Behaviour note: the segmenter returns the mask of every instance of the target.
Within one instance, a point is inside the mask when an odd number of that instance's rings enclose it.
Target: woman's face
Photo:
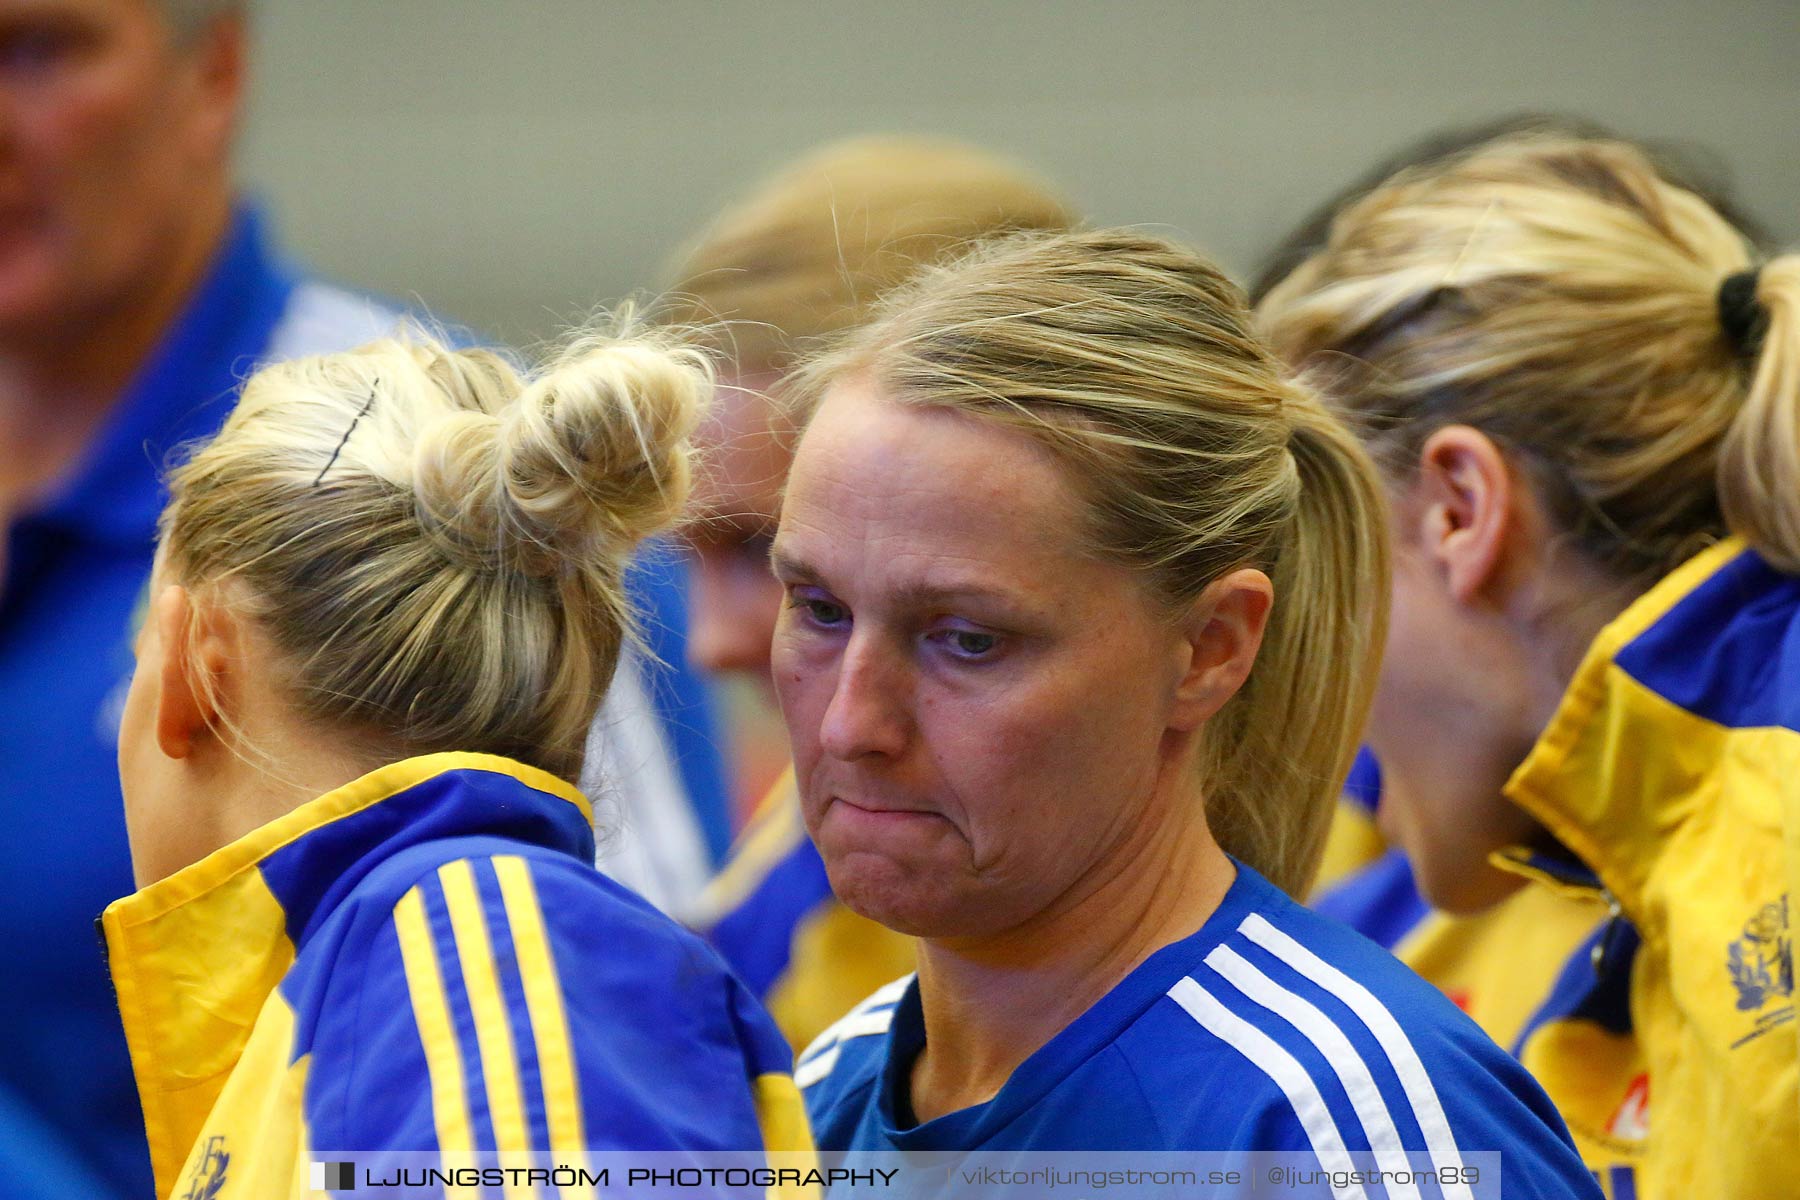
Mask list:
[[[783,593],[769,572],[768,554],[789,462],[789,441],[782,434],[774,407],[764,393],[778,381],[777,373],[763,373],[720,381],[711,415],[696,437],[708,466],[697,478],[693,506],[700,516],[686,531],[691,560],[688,643],[689,660],[705,671],[746,675],[767,692],[771,640]]]
[[[169,255],[192,238],[195,226],[223,201],[223,167],[239,93],[238,57],[224,48],[237,32],[214,27],[191,47],[175,42],[165,4],[131,0],[0,0],[0,260],[0,330],[14,337],[81,321],[97,307],[136,300],[146,280],[169,268]]]
[[[828,392],[801,442],[789,481],[772,557],[786,595],[773,646],[773,675],[790,735],[807,823],[838,893],[853,909],[904,933],[943,938],[994,935],[1077,900],[1091,886],[1129,868],[1136,840],[1171,818],[1171,794],[1196,807],[1197,793],[1165,785],[1185,760],[1171,721],[1184,662],[1182,639],[1131,571],[1083,551],[1084,506],[1061,468],[1023,434],[954,412],[900,406],[854,380]]]

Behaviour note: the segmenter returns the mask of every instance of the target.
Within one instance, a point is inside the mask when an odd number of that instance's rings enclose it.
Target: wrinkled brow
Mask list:
[[[1022,613],[1035,615],[1043,613],[1043,602],[1022,590],[975,578],[950,577],[900,580],[885,590],[891,601],[921,607],[942,607],[972,600],[998,603]],[[835,591],[822,570],[777,545],[771,549],[771,566],[778,577],[791,583],[811,584]]]

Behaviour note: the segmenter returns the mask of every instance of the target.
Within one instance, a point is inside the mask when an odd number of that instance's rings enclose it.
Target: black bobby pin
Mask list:
[[[365,402],[355,416],[326,463],[322,468],[312,485],[315,489],[320,486],[325,475],[335,463],[356,427],[372,407],[379,384],[379,377],[372,381],[371,390]]]
[[[1768,315],[1756,298],[1759,275],[1759,269],[1751,269],[1728,276],[1720,285],[1717,295],[1717,309],[1720,323],[1729,342],[1744,359],[1755,360],[1767,328]]]

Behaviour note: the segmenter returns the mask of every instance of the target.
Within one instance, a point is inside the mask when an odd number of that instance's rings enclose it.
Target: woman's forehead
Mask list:
[[[802,439],[788,485],[777,543],[783,565],[797,572],[879,575],[901,588],[949,593],[1014,577],[1022,583],[1054,583],[1087,557],[1082,535],[1087,525],[1081,504],[1063,468],[1025,434],[990,421],[944,409],[904,405],[885,399],[865,384],[828,391]]]
[[[1065,472],[1046,449],[1021,432],[982,417],[940,407],[906,404],[890,400],[869,384],[856,383],[832,388],[825,396],[801,440],[789,485],[789,502],[805,502],[812,493],[831,492],[833,502],[876,514],[896,503],[953,523],[965,519],[986,527],[997,516],[1062,523],[1078,504]]]

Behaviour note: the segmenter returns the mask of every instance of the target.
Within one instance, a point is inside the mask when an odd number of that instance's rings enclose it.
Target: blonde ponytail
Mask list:
[[[1308,395],[1284,406],[1290,423],[1288,448],[1297,474],[1297,508],[1270,571],[1276,599],[1255,668],[1206,745],[1218,758],[1202,772],[1213,781],[1208,797],[1208,823],[1220,844],[1252,862],[1296,896],[1305,895],[1324,848],[1330,818],[1361,738],[1385,640],[1389,568],[1384,495],[1375,469],[1355,437]]]
[[[347,353],[277,364],[253,376],[220,434],[174,472],[162,531],[167,561],[193,587],[232,578],[281,656],[299,711],[398,753],[458,749],[506,754],[572,780],[579,771],[585,733],[632,629],[623,572],[637,542],[674,521],[685,499],[690,474],[688,440],[711,391],[708,361],[667,334],[622,333],[581,338],[529,380],[491,351],[450,349],[427,340],[381,342]]]
[[[1744,348],[1752,352],[1747,396],[1726,435],[1719,456],[1718,491],[1726,521],[1734,531],[1743,535],[1770,563],[1786,573],[1800,575],[1800,255],[1788,255],[1769,262],[1758,271],[1753,299],[1759,314],[1756,345]]]
[[[865,376],[898,403],[948,408],[1016,429],[1047,447],[1088,498],[1092,550],[1137,571],[1172,614],[1186,611],[1212,581],[1241,566],[1265,570],[1275,583],[1274,613],[1249,681],[1206,726],[1199,757],[1208,824],[1223,847],[1294,895],[1303,894],[1314,870],[1333,803],[1364,720],[1382,639],[1387,580],[1386,527],[1380,482],[1362,449],[1311,394],[1287,381],[1271,353],[1250,332],[1241,293],[1213,266],[1178,246],[1126,230],[1008,237],[925,276],[884,300],[877,320],[801,370],[792,387],[802,408],[836,378]]]
[[[1763,344],[1752,365],[1726,325],[1720,285],[1750,266],[1750,242],[1702,197],[1665,179],[1642,149],[1602,138],[1530,133],[1500,139],[1447,162],[1400,173],[1338,213],[1326,244],[1265,296],[1257,318],[1276,350],[1356,419],[1356,428],[1389,472],[1404,481],[1429,435],[1447,424],[1467,424],[1491,436],[1531,484],[1555,525],[1590,562],[1624,583],[1643,588],[1728,531],[1741,534],[1775,566],[1800,574],[1800,258],[1780,258],[1761,269],[1756,290]]]

